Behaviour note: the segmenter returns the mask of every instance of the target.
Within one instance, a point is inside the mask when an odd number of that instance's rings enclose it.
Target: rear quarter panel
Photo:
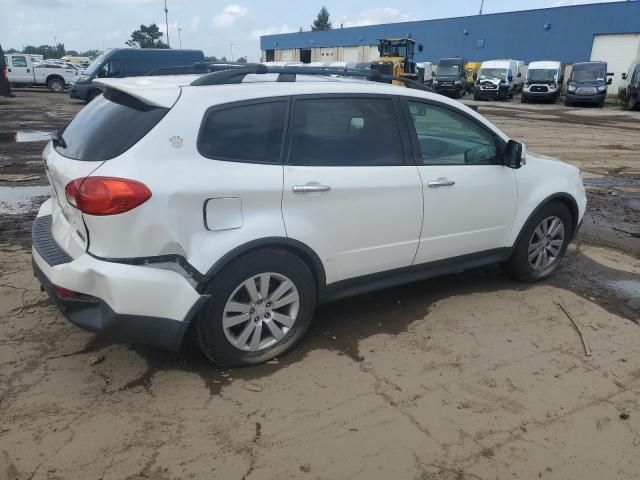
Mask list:
[[[106,217],[84,215],[90,238],[89,252],[100,257],[117,258],[145,257],[172,254],[183,255],[200,273],[205,273],[224,255],[234,248],[256,239],[268,237],[286,237],[281,211],[283,176],[283,165],[266,165],[213,160],[200,155],[196,143],[201,121],[207,108],[215,104],[248,99],[240,90],[234,99],[233,88],[217,87],[210,97],[184,89],[180,101],[146,137],[124,154],[103,164],[94,175],[122,177],[143,182],[152,191],[152,197],[146,203],[127,213]],[[204,217],[205,202],[209,199],[240,197],[242,213],[242,227],[225,230],[211,231],[206,228]]]

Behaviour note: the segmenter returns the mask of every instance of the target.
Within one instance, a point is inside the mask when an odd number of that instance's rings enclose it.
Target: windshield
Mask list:
[[[91,75],[92,76],[96,73],[103,62],[105,57],[105,53],[103,53],[94,59],[94,60],[87,68],[85,72],[87,75]]]
[[[583,82],[587,83],[592,82],[602,82],[605,80],[606,72],[604,67],[582,67],[576,66],[572,72],[571,80],[575,82]]]
[[[460,68],[458,65],[439,65],[437,71],[437,76],[459,76]]]
[[[495,78],[503,80],[507,80],[507,69],[501,68],[482,68],[479,73],[478,78],[480,80],[491,79],[495,79]]]
[[[399,57],[408,58],[412,56],[413,45],[404,43],[396,42],[385,42],[380,45],[379,49],[381,57]]]
[[[556,69],[528,69],[528,81],[533,82],[552,82],[557,80],[557,75],[558,73]]]

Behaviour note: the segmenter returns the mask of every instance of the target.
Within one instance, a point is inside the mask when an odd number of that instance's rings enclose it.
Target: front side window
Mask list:
[[[205,115],[198,139],[198,150],[203,156],[214,159],[259,163],[279,163],[284,135],[285,120],[287,109],[287,102],[283,100],[245,105],[233,106],[221,109],[210,110]]]
[[[449,109],[419,102],[409,102],[409,107],[413,124],[418,142],[423,165],[484,165],[497,164],[497,150],[494,136],[465,116]]]
[[[27,64],[26,57],[22,56],[16,56],[12,57],[12,63],[13,67],[27,67]]]
[[[294,110],[292,140],[289,162],[296,165],[331,166],[365,166],[402,164],[404,160],[397,120],[393,100],[386,98],[319,98],[296,100]]]

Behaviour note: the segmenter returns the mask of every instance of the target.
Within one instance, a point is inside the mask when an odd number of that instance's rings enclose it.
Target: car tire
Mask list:
[[[57,93],[61,93],[64,91],[64,87],[65,85],[64,81],[58,78],[52,78],[47,81],[47,86],[50,92]]]
[[[571,213],[563,203],[557,201],[553,201],[544,206],[530,219],[521,232],[520,237],[509,259],[504,266],[507,272],[513,277],[524,282],[536,282],[544,280],[550,276],[557,268],[565,254],[567,248],[573,234],[573,223]]]
[[[316,302],[316,286],[312,272],[300,257],[285,250],[268,248],[250,252],[232,262],[214,277],[204,293],[210,296],[195,319],[194,334],[197,343],[203,354],[220,367],[244,366],[262,363],[281,355],[298,343],[310,326]],[[266,275],[268,288],[264,291],[262,282]],[[282,307],[274,306],[283,301],[290,301]],[[283,293],[277,289],[288,288],[287,281],[292,286]],[[255,289],[251,295],[248,284],[253,284]]]

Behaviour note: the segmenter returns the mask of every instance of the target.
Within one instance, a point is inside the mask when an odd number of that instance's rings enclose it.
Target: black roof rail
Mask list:
[[[190,85],[195,86],[218,85],[242,83],[246,75],[253,74],[279,74],[279,81],[295,81],[297,75],[339,76],[360,78],[372,81],[385,82],[399,81],[404,83],[407,87],[426,91],[435,92],[431,88],[414,79],[383,74],[376,70],[333,67],[319,67],[287,66],[283,67],[273,66],[267,66],[263,64],[244,64],[240,67],[233,67],[204,75],[195,80]]]
[[[200,74],[245,67],[247,63],[227,62],[197,62],[191,65],[177,66],[172,66],[164,67],[149,71],[143,76],[181,75],[182,74]]]

